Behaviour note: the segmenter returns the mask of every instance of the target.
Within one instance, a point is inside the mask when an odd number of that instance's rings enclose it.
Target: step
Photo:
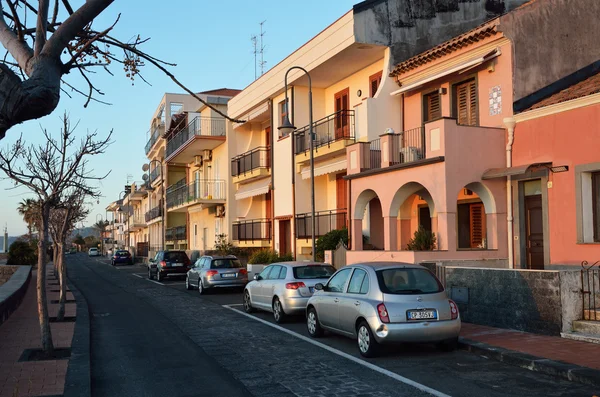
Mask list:
[[[573,321],[573,331],[576,332],[594,335],[598,335],[600,338],[600,321],[592,321],[580,320],[578,321]]]
[[[591,343],[600,344],[600,335],[584,333],[580,332],[572,332],[568,333],[561,333],[561,337],[568,339],[585,342]]]

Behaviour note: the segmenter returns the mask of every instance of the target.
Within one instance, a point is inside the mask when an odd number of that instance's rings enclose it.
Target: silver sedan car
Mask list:
[[[438,343],[440,347],[451,350],[456,347],[461,326],[461,322],[457,306],[454,301],[448,299],[440,282],[431,272],[422,266],[395,262],[381,262],[356,264],[339,270],[324,284],[315,285],[316,292],[307,304],[307,330],[312,337],[319,337],[326,330],[357,339],[360,354],[366,357],[376,356],[380,344],[394,342],[429,342]]]
[[[264,268],[262,272],[254,277],[254,281],[249,282],[244,290],[244,310],[249,313],[257,309],[273,312],[275,322],[280,323],[284,321],[287,315],[304,314],[308,300],[313,295],[315,284],[326,282],[330,276],[335,273],[335,268],[328,264],[307,262],[283,262],[272,264]]]

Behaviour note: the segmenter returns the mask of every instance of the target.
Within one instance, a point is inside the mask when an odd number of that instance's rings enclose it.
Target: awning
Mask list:
[[[490,169],[484,172],[481,179],[486,180],[511,176],[521,175],[525,174],[529,171],[534,168],[543,167],[552,164],[550,161],[546,163],[536,163],[511,167]]]
[[[495,49],[495,50],[483,56],[471,60],[450,68],[443,70],[432,76],[427,77],[405,86],[391,93],[392,96],[398,95],[418,88],[425,84],[438,79],[457,72],[459,73],[463,73],[467,71],[501,55],[500,49]]]
[[[239,117],[237,118],[246,122],[244,123],[234,123],[233,126],[234,129],[244,125],[249,122],[259,121],[263,121],[267,119],[270,115],[269,108],[269,102],[267,101]]]
[[[328,160],[315,165],[314,173],[315,177],[346,169],[347,169],[347,161],[345,157],[338,157],[333,159]],[[310,167],[303,167],[301,171],[302,179],[310,179]]]
[[[265,178],[260,180],[246,184],[242,185],[237,191],[235,195],[236,200],[239,200],[251,197],[268,193],[270,188],[270,178]]]

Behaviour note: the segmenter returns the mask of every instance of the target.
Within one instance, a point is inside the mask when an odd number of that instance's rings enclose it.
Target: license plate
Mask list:
[[[437,319],[437,313],[435,310],[431,309],[432,310],[411,310],[407,311],[407,316],[408,320],[424,320]]]
[[[314,287],[309,287],[309,291],[310,293],[314,293]]]
[[[231,278],[235,277],[235,273],[225,273],[220,275],[222,276],[220,277],[225,278]]]
[[[181,263],[172,263],[171,266],[174,267],[181,267],[184,265]]]

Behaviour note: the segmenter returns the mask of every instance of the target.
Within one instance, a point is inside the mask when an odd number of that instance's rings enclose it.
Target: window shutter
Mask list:
[[[440,97],[439,93],[433,93],[426,96],[426,120],[424,121],[429,121],[437,119],[441,117],[441,104]]]
[[[470,207],[470,226],[471,244],[471,248],[476,248],[482,245],[486,233],[485,226],[485,215],[484,208],[483,204],[471,204]]]
[[[457,114],[458,124],[465,125],[477,125],[477,88],[474,80],[472,80],[461,84],[456,87],[456,92]]]

